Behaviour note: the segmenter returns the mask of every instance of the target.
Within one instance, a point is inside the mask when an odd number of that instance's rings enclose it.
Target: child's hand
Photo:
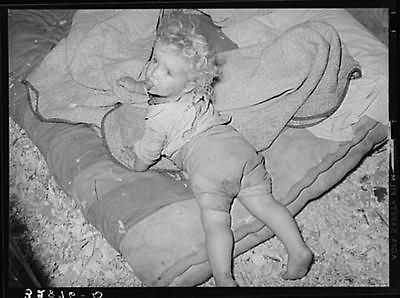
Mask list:
[[[137,157],[135,152],[133,146],[124,146],[120,151],[120,155],[127,166],[132,170],[142,172],[147,170],[150,166],[149,164],[145,163]]]
[[[128,76],[124,76],[117,80],[117,84],[121,87],[126,89],[127,91],[132,93],[136,93],[137,89],[137,85],[140,83],[134,79],[133,78]]]
[[[120,151],[120,157],[125,163],[129,168],[133,169],[134,162],[136,158],[136,154],[135,154],[133,146],[124,146]]]

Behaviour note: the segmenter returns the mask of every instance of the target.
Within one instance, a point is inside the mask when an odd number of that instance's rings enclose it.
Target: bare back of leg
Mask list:
[[[247,208],[250,213],[261,221],[271,229],[283,243],[289,255],[288,262],[287,271],[282,277],[286,279],[297,279],[303,277],[308,271],[314,255],[304,242],[298,229],[297,225],[290,212],[282,205],[273,198],[271,193],[259,191],[256,186],[255,188],[239,192],[238,198],[243,205]]]
[[[203,193],[195,197],[200,204],[202,222],[206,237],[206,242],[209,261],[211,266],[216,285],[219,286],[237,286],[232,274],[232,269],[233,235],[230,227],[231,219],[229,212],[218,207],[218,202],[225,202],[231,199],[215,194]]]

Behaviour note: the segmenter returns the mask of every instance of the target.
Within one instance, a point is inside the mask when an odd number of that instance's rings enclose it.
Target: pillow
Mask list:
[[[78,202],[86,219],[100,230],[104,236],[126,259],[138,277],[147,285],[164,286],[168,285],[191,286],[201,283],[210,277],[211,273],[206,254],[204,236],[199,217],[199,210],[191,192],[180,172],[156,171],[141,173],[133,173],[115,163],[108,154],[96,132],[87,126],[41,121],[32,111],[26,99],[27,94],[21,82],[15,80],[10,92],[11,115],[25,130],[44,156],[52,173],[61,187]],[[286,129],[276,140],[265,155],[273,181],[273,191],[276,199],[286,205],[293,214],[298,213],[308,201],[316,198],[328,190],[352,170],[365,155],[388,136],[386,126],[367,115],[363,115],[351,126],[352,136],[349,141],[337,141],[324,139],[305,129]],[[68,28],[62,29],[63,34],[53,34],[52,28],[61,22],[65,24],[56,11],[12,11],[9,28],[14,33],[9,46],[21,49],[18,55],[10,55],[10,70],[22,77],[33,68],[25,67],[28,63],[37,65],[54,44],[68,32]],[[235,201],[232,210],[232,220],[235,237],[235,257],[271,237],[272,232],[249,214],[239,201]],[[352,34],[366,32],[351,16],[344,14],[339,29],[345,23],[352,28]],[[41,36],[38,43],[44,46],[38,51],[34,39]],[[43,18],[52,18],[58,22],[43,22]],[[288,22],[299,20],[295,13]],[[356,59],[365,52],[353,53]],[[308,12],[301,14],[305,21]],[[348,38],[343,30],[344,39]],[[367,44],[368,51],[372,44]],[[339,9],[338,14],[344,13]],[[20,36],[32,37],[27,39]]]

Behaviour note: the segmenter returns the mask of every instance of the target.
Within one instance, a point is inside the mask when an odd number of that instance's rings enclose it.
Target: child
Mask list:
[[[228,124],[229,120],[222,118],[214,109],[212,84],[217,75],[217,66],[215,56],[210,52],[206,39],[196,32],[196,27],[183,15],[171,14],[162,21],[157,32],[154,56],[147,69],[145,81],[136,81],[128,76],[118,80],[119,85],[131,92],[146,94],[150,97],[143,138],[135,143],[135,151],[136,157],[133,165],[134,171],[144,171],[159,160],[161,154],[170,159],[188,175],[193,192],[201,210],[201,219],[205,231],[208,256],[215,281],[217,286],[237,286],[231,270],[233,246],[233,237],[231,229],[230,208],[233,198],[237,197],[250,212],[264,223],[283,241],[289,255],[287,270],[283,276],[286,280],[302,278],[307,272],[314,256],[302,239],[295,222],[288,210],[276,201],[271,194],[270,179],[264,165],[264,159],[244,137]]]

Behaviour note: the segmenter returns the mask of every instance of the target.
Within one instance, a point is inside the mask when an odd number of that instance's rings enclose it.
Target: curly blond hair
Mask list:
[[[200,98],[206,101],[213,101],[213,83],[219,75],[216,56],[210,49],[210,47],[204,35],[202,35],[198,28],[198,19],[189,14],[185,13],[181,10],[168,11],[165,15],[164,14],[156,33],[156,41],[169,45],[175,46],[189,60],[194,71],[193,76],[193,81],[197,83],[197,87],[194,88],[195,97]]]

